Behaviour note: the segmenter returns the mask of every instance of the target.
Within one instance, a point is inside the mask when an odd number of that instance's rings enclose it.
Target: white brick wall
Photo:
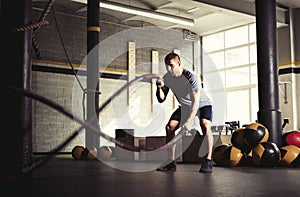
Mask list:
[[[33,152],[48,152],[66,139],[78,126],[74,121],[57,111],[39,102],[35,101],[33,103]],[[72,111],[72,104],[73,100],[72,95],[72,90],[73,82],[75,78],[71,75],[58,74],[43,72],[34,71],[36,72],[32,72],[32,91],[36,93],[54,101],[63,106],[70,111]],[[73,148],[75,144],[83,144],[78,136],[67,146],[61,152],[69,151]],[[74,111],[75,114],[82,114],[82,112],[78,113],[80,111]]]
[[[129,92],[125,91],[113,100],[110,105],[101,112],[99,117],[100,121],[100,126],[103,132],[115,138],[115,129],[121,128],[126,125],[131,128],[136,128],[135,135],[147,135],[152,133],[156,135],[165,135],[164,126],[165,123],[174,109],[173,98],[172,92],[169,96],[167,101],[163,104],[159,104],[164,111],[164,115],[160,120],[165,119],[159,131],[151,131],[151,121],[153,117],[152,109],[151,84],[144,82],[140,82],[132,86],[134,90],[134,95],[129,95],[134,97],[135,104],[130,110],[127,105],[128,93]],[[54,148],[61,143],[77,129],[81,126],[61,113],[39,102],[35,101],[33,103],[33,152],[47,152]],[[82,104],[83,94],[75,77],[71,75],[50,73],[37,71],[32,72],[32,91],[36,93],[52,100],[63,106],[81,119],[83,119],[83,108]],[[100,79],[100,105],[102,105],[107,99],[127,82],[126,80],[110,79]],[[84,137],[85,129],[79,135],[60,152],[70,152],[75,145],[85,145]],[[86,78],[82,76],[77,77],[85,88]],[[103,139],[100,140],[101,145],[115,145]],[[129,113],[130,119],[125,121],[121,118]],[[146,131],[148,127],[150,130]]]

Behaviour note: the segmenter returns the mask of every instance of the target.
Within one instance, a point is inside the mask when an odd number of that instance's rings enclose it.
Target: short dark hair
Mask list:
[[[165,60],[164,58],[165,63],[170,61],[172,59],[176,57],[180,60],[180,56],[177,54],[173,52],[169,53],[167,56],[166,54]]]

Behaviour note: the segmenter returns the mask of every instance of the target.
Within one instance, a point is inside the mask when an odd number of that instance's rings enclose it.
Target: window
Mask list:
[[[212,35],[204,37],[203,36],[203,40],[202,40],[204,44],[203,45],[203,49],[208,52],[219,50],[224,48],[224,37],[223,33],[217,33]]]
[[[225,53],[226,59],[225,57],[226,67],[232,67],[247,64],[249,63],[249,52],[248,48],[250,47],[238,47],[240,48],[229,49],[231,50],[226,50]]]
[[[247,26],[243,26],[243,27],[236,28],[234,29],[228,30],[224,32],[225,36],[225,47],[228,48],[243,45],[248,43],[248,28]]]
[[[232,91],[228,91],[227,94],[227,113],[226,113],[228,121],[229,120],[238,120],[243,123],[249,123],[250,117],[251,113],[250,115],[249,94],[249,90],[247,89],[241,89],[243,90]]]
[[[208,55],[207,55],[203,57],[207,59],[203,60],[206,62],[206,67],[205,65],[204,70],[209,71],[213,71],[223,69],[225,68],[224,57],[224,52],[217,52],[215,53],[211,53]]]
[[[240,120],[241,125],[248,124],[257,120],[258,102],[257,84],[256,49],[256,33],[255,24],[248,25],[232,29],[202,37],[203,49],[203,75],[206,87],[204,88],[211,96],[214,103],[215,109],[213,124],[217,125],[222,124],[226,121],[231,121]],[[219,110],[223,110],[222,117],[218,114]]]
[[[240,86],[246,86],[250,84],[249,67],[243,67],[239,68],[234,68],[226,69],[226,87],[231,88],[232,88]]]

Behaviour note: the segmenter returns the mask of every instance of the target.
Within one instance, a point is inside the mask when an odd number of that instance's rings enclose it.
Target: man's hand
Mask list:
[[[156,85],[158,88],[162,88],[164,86],[164,82],[163,79],[159,78],[158,80],[157,78]]]
[[[165,85],[163,79],[159,78],[158,80],[157,78],[156,84],[157,88],[156,92],[156,96],[158,100],[159,103],[161,103],[165,101],[167,94],[168,96],[169,88],[166,86]]]
[[[192,128],[191,124],[188,122],[187,122],[183,124],[182,127],[182,131],[181,132],[186,135],[190,134],[190,132]]]

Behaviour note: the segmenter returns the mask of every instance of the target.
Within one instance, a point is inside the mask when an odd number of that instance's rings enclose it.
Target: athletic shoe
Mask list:
[[[212,171],[212,161],[208,159],[205,159],[202,164],[200,169],[199,172],[207,173],[211,173]]]
[[[168,164],[163,166],[156,169],[158,171],[176,171],[176,163],[177,162],[173,161],[172,162]]]

